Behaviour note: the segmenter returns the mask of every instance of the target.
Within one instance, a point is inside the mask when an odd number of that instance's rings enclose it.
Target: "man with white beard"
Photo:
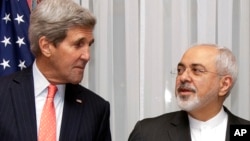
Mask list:
[[[223,104],[225,100],[230,93],[230,91],[234,85],[237,78],[238,69],[235,57],[229,49],[213,44],[198,44],[190,48],[185,52],[177,66],[177,71],[175,93],[178,105],[181,109],[181,111],[172,112],[157,117],[145,119],[138,122],[129,137],[129,141],[204,141],[229,141],[230,137],[230,125],[243,125],[247,124],[250,125],[250,121],[243,119],[232,114]]]

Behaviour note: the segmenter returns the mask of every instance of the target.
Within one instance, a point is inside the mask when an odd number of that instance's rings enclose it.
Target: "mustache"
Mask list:
[[[194,93],[196,93],[196,88],[193,86],[187,83],[182,83],[177,87],[177,91],[180,92],[184,90],[186,91],[190,91]]]

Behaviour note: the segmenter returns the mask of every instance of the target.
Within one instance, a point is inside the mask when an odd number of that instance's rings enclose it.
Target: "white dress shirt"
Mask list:
[[[191,135],[192,141],[225,141],[227,125],[228,117],[227,113],[225,112],[223,108],[222,108],[218,114],[216,116],[209,120],[205,122],[195,119],[190,116],[189,117]]]
[[[39,131],[40,121],[41,115],[46,99],[48,91],[48,87],[50,83],[48,81],[43,75],[38,68],[35,61],[33,64],[33,73],[34,83],[35,101],[36,110],[37,128],[37,134]],[[65,85],[56,85],[58,89],[54,98],[54,104],[56,112],[56,140],[58,141],[59,139],[61,125],[63,109],[64,101],[65,89]]]

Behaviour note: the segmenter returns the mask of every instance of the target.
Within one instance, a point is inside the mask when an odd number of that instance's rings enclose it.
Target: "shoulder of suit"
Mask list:
[[[20,80],[24,78],[27,79],[28,77],[28,79],[33,77],[32,74],[32,70],[30,67],[25,69],[24,70],[15,72],[5,76],[0,77],[0,85],[1,83],[5,84],[4,83],[6,84],[6,82],[13,81],[19,82]]]
[[[79,84],[68,84],[67,83],[66,88],[68,87],[72,87],[70,88],[79,91],[83,98],[83,99],[88,100],[95,100],[97,102],[109,103],[108,101],[107,101],[102,97],[93,91]]]
[[[234,114],[230,111],[229,112],[229,108],[228,110],[224,105],[223,107],[225,111],[228,115],[228,119],[230,124],[249,124],[250,126],[250,121],[242,118]]]
[[[139,122],[146,123],[150,123],[155,124],[157,123],[162,124],[164,122],[169,122],[169,123],[174,120],[174,119],[178,117],[178,118],[181,117],[187,117],[187,113],[184,111],[176,111],[174,112],[166,113],[155,117],[147,118],[144,119]]]

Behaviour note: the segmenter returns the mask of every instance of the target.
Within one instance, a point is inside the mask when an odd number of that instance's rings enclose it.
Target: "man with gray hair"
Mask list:
[[[230,133],[230,125],[236,125],[250,124],[250,121],[245,120],[232,114],[223,104],[234,84],[237,78],[237,66],[235,57],[230,50],[224,47],[220,47],[214,44],[198,44],[188,49],[184,54],[177,66],[177,70],[175,93],[178,105],[182,110],[170,113],[169,113],[153,118],[149,118],[138,122],[135,127],[129,138],[129,141],[204,141],[229,141]]]
[[[84,87],[79,84],[83,78],[85,67],[90,58],[90,47],[94,41],[93,32],[96,22],[95,18],[90,11],[73,2],[72,0],[42,0],[36,8],[32,12],[30,18],[29,37],[31,46],[31,50],[35,57],[35,60],[32,66],[24,70],[2,78],[0,80],[0,141],[7,141],[74,141],[78,140],[87,141],[111,141],[110,124],[110,106],[108,102],[93,92]]]

